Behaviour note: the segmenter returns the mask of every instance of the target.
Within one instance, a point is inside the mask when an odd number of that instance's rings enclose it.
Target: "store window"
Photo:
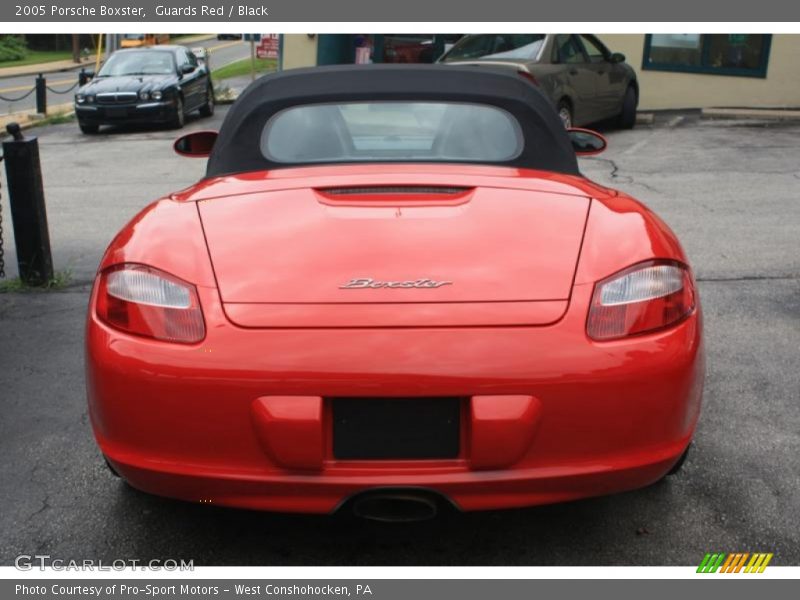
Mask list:
[[[763,34],[648,34],[646,37],[642,69],[649,70],[676,71],[766,78],[771,36]]]

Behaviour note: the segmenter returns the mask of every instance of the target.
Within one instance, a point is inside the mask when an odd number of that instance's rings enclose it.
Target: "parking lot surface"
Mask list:
[[[134,491],[107,473],[91,436],[83,388],[82,330],[91,281],[102,252],[120,226],[152,200],[187,185],[203,175],[204,161],[176,157],[170,147],[174,132],[163,130],[115,131],[82,137],[74,123],[33,130],[40,138],[52,246],[57,269],[71,273],[68,287],[47,293],[0,293],[0,564],[12,564],[18,554],[48,554],[58,559],[185,559],[203,565],[697,565],[707,551],[775,552],[774,565],[800,565],[800,367],[800,203],[796,200],[800,178],[800,125],[738,121],[710,122],[688,115],[670,115],[632,131],[607,131],[611,148],[600,157],[582,160],[581,167],[589,177],[633,194],[654,209],[679,235],[696,270],[705,314],[708,371],[704,406],[693,450],[680,474],[647,489],[613,496],[537,508],[458,515],[410,525],[382,525],[341,517],[311,517],[250,512],[165,500]],[[7,199],[3,197],[7,270],[15,275]],[[218,126],[224,111],[213,118],[193,121],[188,128]]]

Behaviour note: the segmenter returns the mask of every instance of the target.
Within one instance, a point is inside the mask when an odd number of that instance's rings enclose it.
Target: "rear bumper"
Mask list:
[[[303,513],[332,513],[352,497],[369,490],[406,488],[431,491],[447,499],[460,510],[471,511],[542,505],[622,492],[647,486],[661,479],[682,454],[689,442],[688,438],[669,447],[635,455],[620,456],[616,460],[570,468],[516,468],[493,472],[426,473],[422,470],[404,475],[385,476],[348,474],[336,475],[329,474],[309,475],[282,473],[237,473],[226,469],[220,471],[193,468],[181,471],[166,470],[177,465],[123,462],[131,457],[109,459],[117,472],[136,488],[152,494],[195,502],[268,511]]]
[[[215,289],[199,288],[207,323],[208,337],[197,346],[179,346],[131,337],[110,329],[89,314],[87,333],[87,386],[92,423],[101,451],[132,485],[147,492],[197,502],[277,511],[328,513],[355,494],[376,488],[421,487],[442,494],[464,511],[543,504],[624,491],[645,486],[660,479],[678,459],[692,438],[700,407],[704,367],[699,310],[674,329],[617,342],[596,343],[585,338],[585,313],[592,287],[578,285],[564,318],[547,327],[332,329],[243,329],[226,320]],[[328,397],[456,396],[464,399],[460,455],[448,460],[362,461],[337,460],[333,457]],[[266,414],[273,397],[295,410]]]

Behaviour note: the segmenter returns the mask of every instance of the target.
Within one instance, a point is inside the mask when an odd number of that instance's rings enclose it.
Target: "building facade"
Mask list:
[[[688,109],[718,107],[777,108],[800,108],[800,34],[599,34],[599,38],[613,51],[625,54],[627,62],[636,69],[640,84],[640,110]],[[405,35],[285,34],[283,44],[283,68],[359,62],[367,60],[378,62],[430,62],[457,36]]]
[[[722,107],[773,108],[800,108],[800,35],[794,34],[671,34],[638,35],[634,34],[606,34],[597,36],[612,50],[625,54],[628,63],[636,69],[640,84],[640,110],[653,110]]]

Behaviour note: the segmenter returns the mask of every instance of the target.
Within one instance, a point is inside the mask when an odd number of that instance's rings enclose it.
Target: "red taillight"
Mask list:
[[[95,310],[99,318],[111,326],[131,334],[149,337],[165,341],[183,343],[197,343],[205,337],[205,326],[197,292],[194,286],[159,270],[142,265],[126,263],[109,268],[101,274]]]
[[[526,79],[536,86],[540,85],[539,84],[537,80],[533,74],[528,71],[524,70],[518,70],[518,75],[525,79]]]
[[[594,290],[587,323],[587,335],[596,340],[608,340],[655,331],[677,323],[691,313],[695,306],[695,295],[693,283],[688,268],[676,262],[655,260],[638,264],[597,283]]]

